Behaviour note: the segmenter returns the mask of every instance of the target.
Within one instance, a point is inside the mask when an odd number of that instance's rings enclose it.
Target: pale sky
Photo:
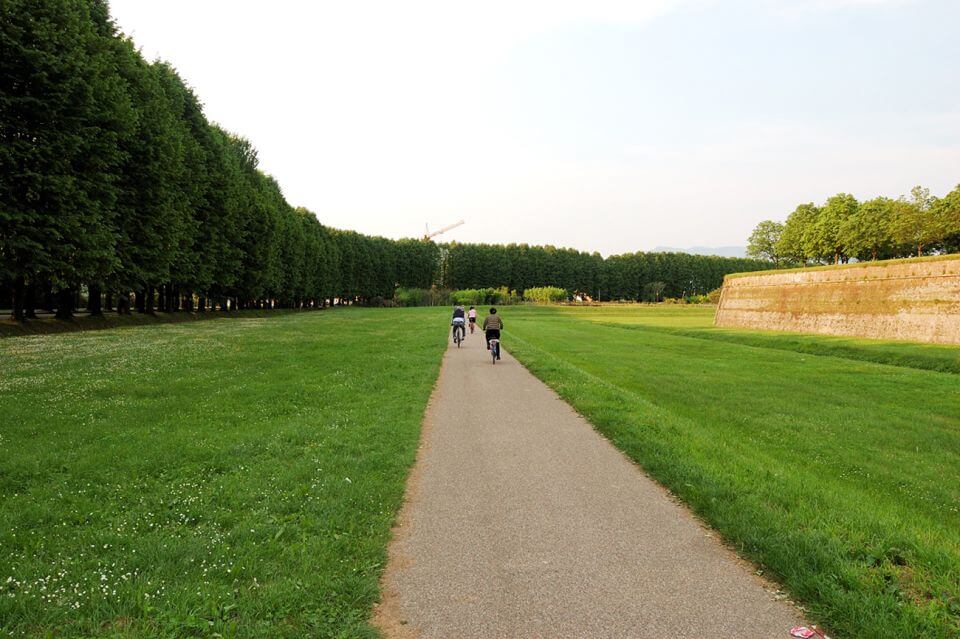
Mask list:
[[[422,235],[426,222],[434,229],[464,217],[468,224],[441,237],[445,240],[551,244],[610,254],[666,246],[743,245],[752,227],[762,219],[783,219],[798,204],[845,191],[863,199],[879,195],[897,196],[922,183],[940,196],[960,182],[960,0],[729,0],[439,1],[111,0],[113,17],[149,58],[168,59],[202,99],[208,118],[254,142],[264,170],[277,178],[290,204],[312,209],[324,224],[395,238]]]

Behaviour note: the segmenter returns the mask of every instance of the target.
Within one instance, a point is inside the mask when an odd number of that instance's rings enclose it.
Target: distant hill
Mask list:
[[[698,246],[682,248],[659,246],[653,249],[649,252],[672,252],[685,253],[699,255],[710,255],[726,257],[746,257],[746,247],[741,246],[704,247]]]

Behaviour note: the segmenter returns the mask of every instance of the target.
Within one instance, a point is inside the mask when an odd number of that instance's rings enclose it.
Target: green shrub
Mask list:
[[[492,288],[472,289],[464,289],[451,292],[450,297],[451,302],[455,304],[465,305],[508,305],[518,303],[521,299],[519,295],[514,291],[509,291],[505,286],[497,289]]]
[[[432,288],[428,289],[422,288],[406,288],[400,287],[395,292],[393,301],[397,306],[404,307],[431,306],[441,306],[451,304],[451,291],[444,289]]]
[[[568,297],[567,290],[552,286],[545,287],[539,287],[529,288],[525,290],[523,296],[524,300],[540,303],[554,303],[566,301]]]
[[[666,282],[658,281],[653,281],[644,285],[642,291],[642,300],[649,302],[657,302],[661,301],[662,296],[667,286]]]

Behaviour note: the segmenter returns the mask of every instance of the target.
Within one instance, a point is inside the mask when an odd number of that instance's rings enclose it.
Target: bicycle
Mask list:
[[[492,362],[494,366],[499,358],[500,360],[500,340],[496,338],[493,338],[489,340]]]
[[[465,329],[463,325],[458,323],[454,323],[453,328],[453,339],[456,344],[459,349],[462,342],[465,337]]]

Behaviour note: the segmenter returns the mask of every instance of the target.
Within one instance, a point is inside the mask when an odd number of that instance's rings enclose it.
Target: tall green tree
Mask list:
[[[778,249],[779,242],[784,230],[784,224],[770,220],[766,220],[759,223],[750,236],[748,240],[747,254],[751,257],[771,261],[777,268],[781,264],[782,256]]]
[[[821,209],[813,226],[810,247],[814,257],[837,264],[848,259],[840,232],[841,227],[851,218],[857,214],[859,203],[851,194],[841,193],[829,198]]]
[[[917,256],[921,256],[934,243],[944,237],[946,230],[941,219],[935,214],[936,199],[930,196],[929,189],[917,185],[911,191],[910,197],[901,197],[895,204],[893,217],[891,221],[891,232],[894,240],[904,245],[911,247]]]
[[[895,249],[891,231],[891,222],[895,209],[895,201],[884,197],[878,197],[862,203],[854,214],[844,219],[840,224],[838,238],[845,254],[861,260],[874,260],[891,257]]]
[[[132,289],[141,291],[169,283],[176,267],[189,257],[190,234],[193,230],[190,192],[187,183],[187,132],[180,119],[178,96],[168,96],[164,87],[162,70],[148,64],[128,40],[116,40],[117,67],[124,81],[136,114],[136,126],[118,141],[126,158],[118,179],[117,254],[120,264],[113,278],[115,289],[123,291]]]
[[[951,253],[960,252],[960,184],[957,187],[937,202],[935,213],[943,230],[943,251]]]
[[[805,266],[808,261],[815,258],[816,251],[814,237],[815,224],[820,214],[820,209],[812,203],[800,204],[789,216],[775,248],[781,256],[791,261]]]
[[[104,2],[73,2],[69,0],[8,0],[0,4],[0,194],[0,243],[5,277],[15,279],[15,290],[21,290],[24,281],[45,280],[61,292],[58,315],[68,317],[72,309],[72,291],[83,282],[102,281],[117,267],[115,224],[117,191],[116,179],[124,158],[117,140],[133,125],[134,115],[122,81],[116,72],[113,51],[114,32]],[[22,301],[14,312],[22,319]]]

